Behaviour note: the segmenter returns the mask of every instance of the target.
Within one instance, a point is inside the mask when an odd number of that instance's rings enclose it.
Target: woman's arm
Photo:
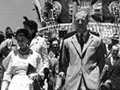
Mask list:
[[[12,73],[11,69],[12,71],[11,66],[12,62],[10,60],[8,67],[5,71],[3,76],[3,80],[1,88],[1,90],[7,90],[8,87],[11,80]]]
[[[6,81],[8,80],[3,80],[2,83],[1,90],[7,90],[10,82]]]
[[[3,80],[1,88],[1,90],[7,90],[8,87],[11,80],[12,72],[12,67],[11,69],[12,62],[11,57],[12,51],[3,61],[2,63],[5,69],[4,75],[3,76]]]

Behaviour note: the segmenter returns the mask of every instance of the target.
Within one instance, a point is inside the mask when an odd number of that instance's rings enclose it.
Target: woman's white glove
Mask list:
[[[39,73],[40,76],[42,80],[45,78],[45,74],[43,73]]]
[[[56,90],[60,90],[59,89],[62,85],[62,80],[65,79],[65,73],[64,72],[60,72],[58,76],[57,74],[56,85],[54,89]]]
[[[111,80],[109,79],[104,82],[106,83],[111,83]]]
[[[102,84],[109,89],[111,88],[110,83],[111,85],[111,80],[107,79],[109,80],[105,81],[106,82]]]
[[[62,78],[58,75],[57,74],[56,85],[54,89],[55,90],[59,90],[60,86],[61,88],[62,82]]]
[[[8,90],[9,82],[6,80],[5,79],[2,83],[1,90]]]
[[[38,79],[38,73],[32,73],[28,75],[30,79],[34,80],[37,79]]]

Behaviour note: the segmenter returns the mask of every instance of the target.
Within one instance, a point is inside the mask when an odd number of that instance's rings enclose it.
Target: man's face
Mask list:
[[[113,50],[112,54],[113,58],[116,58],[118,55],[119,50]]]
[[[75,18],[76,30],[81,33],[86,31],[86,25],[88,24],[88,20],[87,13],[86,11],[80,11],[82,12],[78,12],[75,14]]]
[[[59,45],[57,40],[56,40],[52,42],[52,45],[53,49],[57,51],[59,49]]]

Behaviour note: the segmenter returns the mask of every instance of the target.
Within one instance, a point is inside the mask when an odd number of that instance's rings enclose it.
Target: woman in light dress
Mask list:
[[[13,51],[10,52],[8,56],[4,59],[2,63],[5,69],[1,90],[33,90],[33,83],[34,79],[36,79],[38,75],[39,68],[42,63],[42,61],[41,57],[37,52],[33,51],[29,48],[29,44],[30,42],[28,32],[26,29],[19,29],[16,33],[16,39],[19,46],[19,49],[17,49]],[[32,65],[35,70],[31,71],[31,73],[27,75],[28,69],[28,65]]]

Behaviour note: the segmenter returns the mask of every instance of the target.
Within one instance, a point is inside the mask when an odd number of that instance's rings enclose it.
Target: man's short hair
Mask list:
[[[90,15],[89,12],[90,14],[90,9],[85,9],[81,8],[83,9],[78,10],[75,15],[76,17],[76,14],[82,15],[85,14],[86,15],[86,19],[90,20],[89,19]]]

